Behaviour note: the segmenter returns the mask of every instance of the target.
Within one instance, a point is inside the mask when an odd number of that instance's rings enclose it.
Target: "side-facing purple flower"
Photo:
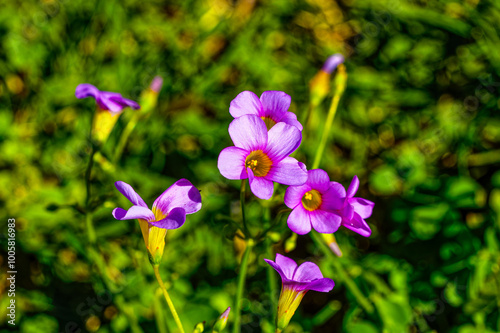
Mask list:
[[[359,180],[357,176],[354,177],[346,193],[344,189],[340,184],[336,183],[343,192],[344,201],[343,206],[340,212],[342,216],[342,225],[347,228],[365,237],[369,237],[372,231],[364,219],[368,218],[371,216],[374,205],[374,203],[366,199],[354,197],[359,187]]]
[[[134,101],[124,98],[121,94],[113,92],[101,91],[94,86],[86,83],[78,85],[75,92],[75,96],[79,99],[88,97],[92,97],[95,99],[98,106],[101,110],[108,110],[109,112],[114,114],[119,113],[126,107],[130,107],[134,109],[140,109],[139,104]]]
[[[320,233],[332,233],[336,232],[340,225],[342,220],[341,216],[336,211],[342,208],[345,195],[345,191],[341,185],[336,183],[331,183],[328,175],[324,170],[318,169],[308,170],[308,177],[305,184],[298,186],[291,186],[287,188],[284,199],[285,204],[293,210],[289,216],[287,223],[290,229],[296,233],[301,235],[306,234],[313,228]]]
[[[322,70],[329,74],[331,74],[337,67],[339,65],[343,63],[345,59],[343,55],[339,54],[335,54],[331,56],[330,56],[325,62],[322,68]]]
[[[115,187],[134,205],[127,210],[120,208],[115,208],[112,213],[115,219],[122,220],[138,219],[147,249],[149,253],[151,264],[158,265],[163,254],[165,242],[165,236],[168,229],[176,229],[182,226],[186,219],[186,214],[191,214],[201,210],[201,196],[198,189],[191,184],[187,179],[180,179],[161,194],[154,202],[151,211],[144,201],[129,184],[121,181],[115,182]]]
[[[229,111],[232,116],[236,118],[246,115],[255,115],[263,119],[268,129],[270,129],[277,123],[282,122],[297,127],[301,132],[303,128],[294,113],[288,111],[291,103],[291,97],[287,94],[281,91],[264,91],[260,97],[249,91],[244,91],[239,94],[231,101]]]
[[[278,304],[277,327],[276,332],[280,332],[285,329],[295,312],[306,292],[310,290],[321,292],[329,292],[335,285],[333,280],[328,278],[324,278],[318,266],[311,262],[304,262],[299,266],[291,259],[277,253],[275,261],[263,259],[270,265],[280,274],[282,281],[282,288]]]
[[[268,132],[263,120],[254,115],[244,115],[233,120],[229,126],[229,134],[235,146],[228,147],[222,150],[218,159],[218,168],[222,175],[228,179],[249,179],[250,188],[255,195],[262,199],[270,199],[274,189],[273,182],[288,185],[303,185],[307,179],[307,172],[304,164],[289,156],[300,144],[302,137],[301,132],[295,127],[282,122],[277,124]]]

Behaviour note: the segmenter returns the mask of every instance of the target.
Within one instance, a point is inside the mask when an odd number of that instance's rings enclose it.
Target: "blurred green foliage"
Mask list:
[[[346,0],[340,3],[318,0],[296,1],[245,0],[151,1],[10,0],[0,3],[0,212],[6,218],[17,218],[17,320],[19,332],[61,332],[92,331],[107,332],[174,331],[174,325],[159,292],[136,221],[115,221],[110,214],[114,207],[128,207],[128,202],[114,189],[113,181],[122,180],[132,185],[149,204],[178,178],[188,178],[201,190],[204,207],[179,230],[169,231],[161,269],[186,329],[205,319],[209,325],[233,302],[241,242],[233,241],[234,231],[226,217],[238,219],[238,182],[225,180],[216,169],[218,152],[231,143],[226,129],[231,119],[228,110],[230,101],[241,91],[283,90],[293,97],[291,110],[300,115],[309,107],[308,83],[330,53],[344,53],[349,78],[321,165],[333,179],[347,185],[356,173],[361,179],[360,195],[376,202],[374,214],[368,221],[374,233],[367,240],[342,228],[336,235],[344,257],[325,256],[307,236],[299,236],[291,258],[319,261],[324,275],[335,280],[336,286],[330,294],[308,293],[286,332],[500,332],[500,99],[500,7],[498,1],[404,1]],[[79,83],[92,83],[102,90],[115,91],[136,100],[156,74],[165,78],[156,108],[136,126],[116,167],[97,162],[92,178],[94,217],[102,263],[91,260],[86,246],[85,221],[80,209],[85,199],[84,174],[90,151],[88,137],[94,101],[74,99],[74,90]],[[273,313],[266,282],[263,243],[251,260],[243,310],[243,332],[272,332]],[[295,157],[311,164],[329,103],[325,101],[311,117],[311,129]],[[341,264],[375,309],[370,313],[364,310],[345,286],[334,260]],[[125,110],[101,154],[112,161],[114,148],[133,111]],[[284,243],[292,234],[282,218],[272,250],[283,253]],[[252,228],[259,228],[263,210],[254,198],[247,209]],[[5,240],[1,238],[2,296],[7,286]],[[0,323],[6,326],[6,296],[0,300]],[[284,206],[273,207],[273,217]]]

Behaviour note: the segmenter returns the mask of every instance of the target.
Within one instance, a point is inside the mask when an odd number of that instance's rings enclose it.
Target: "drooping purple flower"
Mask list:
[[[374,205],[374,203],[368,200],[362,198],[354,197],[359,187],[359,180],[357,176],[354,177],[346,193],[343,187],[341,189],[343,192],[344,202],[340,213],[342,217],[342,225],[347,228],[365,237],[369,237],[372,231],[364,219],[368,218],[371,216]],[[336,184],[341,185],[337,183]]]
[[[343,55],[339,54],[335,54],[331,56],[325,61],[325,62],[322,68],[322,70],[330,74],[335,70],[337,66],[344,62],[345,59]]]
[[[218,160],[218,168],[222,175],[228,179],[249,179],[250,188],[255,195],[262,199],[270,199],[274,189],[273,182],[288,185],[303,185],[307,179],[307,172],[304,164],[289,156],[300,144],[302,136],[300,131],[295,127],[282,122],[277,124],[268,131],[263,120],[254,115],[244,115],[233,120],[229,126],[229,133],[234,145],[221,150]]]
[[[337,183],[331,183],[328,175],[324,170],[318,169],[308,170],[308,178],[305,184],[298,186],[291,186],[287,188],[284,199],[285,204],[293,210],[290,214],[287,222],[290,229],[296,233],[301,235],[306,234],[313,228],[320,233],[335,233],[341,224],[342,219],[337,211],[342,208],[345,195],[345,191],[341,185]]]
[[[264,91],[260,97],[250,91],[244,91],[239,94],[231,101],[229,111],[232,116],[236,118],[246,115],[255,115],[263,119],[268,129],[270,129],[277,123],[282,122],[297,127],[301,132],[303,128],[294,113],[288,111],[291,103],[291,97],[287,94],[281,91]]]
[[[198,189],[191,184],[187,179],[180,179],[161,194],[154,202],[151,211],[144,201],[129,184],[121,181],[115,182],[115,187],[134,205],[127,210],[120,208],[115,208],[112,213],[115,219],[122,220],[138,219],[146,246],[150,254],[150,259],[153,264],[159,264],[163,253],[165,243],[164,241],[167,229],[176,229],[182,226],[186,219],[186,214],[191,214],[201,210],[201,196]]]
[[[333,280],[328,278],[324,278],[318,266],[311,262],[304,262],[298,267],[295,261],[280,254],[276,254],[275,262],[267,259],[263,259],[280,274],[282,281],[282,288],[278,304],[277,327],[277,333],[285,329],[307,291],[311,290],[321,292],[328,292],[332,290],[335,284]]]
[[[95,99],[98,106],[101,110],[107,110],[113,114],[119,113],[126,107],[130,107],[134,109],[140,109],[139,104],[134,101],[124,98],[121,94],[113,92],[101,91],[94,86],[86,83],[78,85],[75,92],[75,96],[79,99],[88,97],[92,97]]]

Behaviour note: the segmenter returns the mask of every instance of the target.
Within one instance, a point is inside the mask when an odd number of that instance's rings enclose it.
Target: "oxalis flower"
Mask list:
[[[244,91],[239,94],[231,101],[229,111],[232,116],[236,118],[246,115],[255,115],[263,119],[268,129],[270,129],[277,123],[282,122],[297,127],[301,132],[303,128],[294,113],[288,112],[291,102],[291,97],[287,94],[281,91],[264,91],[260,97],[249,91]]]
[[[287,206],[293,210],[290,214],[287,222],[290,229],[296,233],[301,235],[306,234],[311,231],[311,227],[321,233],[335,233],[341,224],[342,219],[338,211],[343,208],[345,195],[345,191],[341,184],[331,182],[327,173],[320,169],[308,170],[308,177],[305,184],[298,186],[292,186],[288,187],[285,193],[284,201]]]
[[[79,99],[90,97],[94,98],[96,101],[97,109],[93,119],[92,130],[92,136],[97,142],[101,143],[105,142],[109,135],[123,109],[127,107],[130,107],[134,109],[140,109],[140,105],[131,100],[124,98],[120,93],[101,91],[92,85],[86,83],[78,85],[75,92],[75,96]]]
[[[306,292],[310,290],[322,292],[328,292],[334,288],[334,281],[328,278],[324,278],[318,266],[311,262],[305,262],[299,266],[291,259],[277,253],[275,262],[267,259],[263,259],[280,274],[282,281],[282,287],[278,304],[278,311],[276,324],[277,328],[276,332],[280,332],[285,329],[290,321]]]
[[[154,202],[151,211],[144,201],[134,190],[129,184],[118,180],[115,184],[116,188],[134,205],[127,210],[120,208],[115,208],[112,213],[115,219],[122,220],[138,219],[140,226],[149,255],[149,259],[153,265],[159,265],[164,251],[165,239],[166,233],[168,229],[176,229],[182,226],[186,219],[186,214],[191,214],[201,210],[201,196],[197,188],[192,185],[187,179],[180,179],[161,194]]]
[[[369,237],[372,231],[364,219],[369,218],[373,212],[374,203],[368,200],[362,198],[354,197],[359,187],[359,180],[357,176],[354,176],[352,181],[346,193],[343,187],[339,184],[335,183],[342,192],[343,202],[342,208],[339,212],[342,217],[342,225],[347,228],[365,237]]]
[[[229,134],[235,146],[225,148],[221,152],[218,159],[218,169],[224,177],[234,180],[239,179],[249,179],[250,189],[260,199],[270,199],[274,189],[273,182],[288,185],[302,185],[307,179],[307,172],[303,163],[299,163],[295,158],[289,157],[289,154],[296,150],[300,144],[302,136],[300,131],[295,127],[282,122],[277,124],[268,131],[263,120],[254,115],[244,115],[232,121],[229,127]]]

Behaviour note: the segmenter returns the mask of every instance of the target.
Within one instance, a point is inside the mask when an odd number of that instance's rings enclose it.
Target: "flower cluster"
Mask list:
[[[374,203],[354,196],[359,186],[359,179],[355,176],[347,192],[341,184],[330,181],[328,174],[324,170],[318,169],[307,171],[306,166],[290,155],[299,147],[302,139],[302,126],[293,112],[288,111],[292,98],[284,92],[276,91],[265,91],[259,99],[253,92],[243,91],[231,102],[229,112],[235,118],[229,126],[229,133],[234,145],[221,150],[218,160],[218,167],[221,174],[229,180],[249,179],[250,188],[254,195],[261,199],[269,199],[273,196],[274,182],[289,186],[286,191],[284,201],[292,211],[288,219],[288,225],[292,231],[300,235],[307,234],[312,228],[321,233],[335,233],[341,225],[366,237],[370,236],[371,230],[365,220],[371,215]],[[329,66],[331,67],[343,60],[335,58]]]

